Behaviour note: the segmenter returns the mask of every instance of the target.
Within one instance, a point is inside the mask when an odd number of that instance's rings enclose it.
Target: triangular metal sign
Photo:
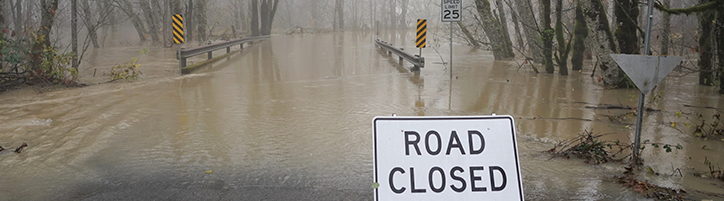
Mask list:
[[[667,56],[654,56],[638,55],[616,54],[611,54],[611,56],[618,64],[643,94],[647,94],[682,61],[683,57]]]

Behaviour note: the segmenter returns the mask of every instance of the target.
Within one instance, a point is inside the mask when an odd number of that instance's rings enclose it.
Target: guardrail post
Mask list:
[[[403,61],[403,57],[401,55],[397,55],[399,56],[399,63],[402,63]],[[404,49],[402,48],[398,48],[402,51],[404,51]]]
[[[240,49],[243,49],[244,47],[244,43],[241,43],[240,45]]]
[[[207,53],[208,57],[207,55],[207,60],[213,59],[212,58],[212,52],[214,51],[210,51]]]
[[[230,53],[230,47],[227,47],[226,49],[226,53]]]
[[[181,55],[181,51],[185,50],[185,48],[181,48],[180,47],[178,56],[179,62],[179,70],[182,70],[180,69],[186,67],[187,63],[186,65],[186,58]]]

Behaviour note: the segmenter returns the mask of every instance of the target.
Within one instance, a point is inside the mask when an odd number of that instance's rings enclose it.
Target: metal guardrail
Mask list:
[[[196,47],[188,49],[182,48],[178,51],[177,58],[179,61],[179,69],[186,67],[186,62],[187,58],[206,53],[208,55],[207,59],[212,59],[212,52],[219,49],[226,48],[226,52],[229,53],[231,46],[240,45],[240,48],[243,49],[243,44],[246,43],[260,41],[270,38],[269,34],[268,36],[248,37],[242,38],[230,41],[204,46]]]
[[[419,55],[414,55],[406,52],[401,48],[397,48],[393,46],[392,45],[378,39],[376,39],[375,43],[377,44],[376,45],[386,50],[387,50],[388,54],[394,53],[395,54],[399,56],[400,63],[403,59],[413,64],[415,67],[424,68],[425,59]]]

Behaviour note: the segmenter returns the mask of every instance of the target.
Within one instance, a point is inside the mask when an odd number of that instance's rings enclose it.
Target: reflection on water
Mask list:
[[[447,55],[445,45],[422,50],[428,64],[419,72],[409,72],[410,66],[375,49],[373,32],[349,32],[344,33],[311,35],[277,35],[191,75],[177,77],[173,71],[176,64],[171,54],[147,57],[151,77],[132,83],[114,83],[61,91],[16,96],[0,95],[0,145],[7,147],[26,142],[31,146],[23,154],[0,153],[0,198],[14,200],[83,199],[254,200],[371,200],[372,164],[371,121],[374,116],[398,115],[427,116],[509,114],[517,118],[516,123],[526,198],[530,200],[558,200],[563,199],[606,200],[635,199],[638,195],[610,181],[613,175],[622,172],[618,164],[591,166],[576,160],[554,159],[540,151],[548,149],[558,140],[570,138],[586,129],[599,133],[613,133],[606,138],[626,140],[632,136],[632,126],[610,122],[605,116],[624,112],[588,109],[584,107],[601,103],[635,105],[637,90],[603,90],[589,72],[561,76],[520,71],[508,61],[494,61],[490,52],[456,46],[454,80],[449,80],[449,74],[438,54]],[[644,138],[663,143],[682,144],[685,149],[669,153],[649,148],[642,153],[649,166],[667,176],[673,168],[706,170],[702,163],[705,157],[719,164],[724,163],[721,144],[689,137],[665,123],[676,121],[674,112],[713,114],[711,109],[684,107],[683,104],[717,107],[722,103],[713,89],[696,85],[692,77],[666,78],[656,91],[666,91],[664,98],[647,105],[662,111],[646,113]],[[644,175],[650,182],[677,188],[693,188],[719,193],[723,184],[686,174],[682,177]],[[380,37],[415,53],[411,32],[383,32]],[[711,148],[702,150],[703,144]]]

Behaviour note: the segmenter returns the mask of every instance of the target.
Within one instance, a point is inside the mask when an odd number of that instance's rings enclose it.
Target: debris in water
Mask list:
[[[623,185],[628,188],[629,188],[638,193],[642,194],[648,198],[652,198],[658,200],[686,200],[686,194],[687,192],[682,189],[677,190],[669,188],[659,186],[635,179],[630,175],[625,176],[616,176],[615,178],[616,182]]]
[[[574,155],[584,159],[586,163],[599,164],[611,161],[621,161],[629,156],[624,154],[621,158],[617,158],[617,155],[621,156],[626,150],[630,149],[631,145],[623,143],[619,141],[604,141],[599,138],[607,134],[594,134],[590,131],[586,130],[573,139],[558,142],[552,149],[546,151],[556,157],[570,158],[570,155]]]
[[[20,153],[25,149],[23,148],[28,147],[27,143],[24,142],[20,147],[16,148],[14,152],[19,153]]]

